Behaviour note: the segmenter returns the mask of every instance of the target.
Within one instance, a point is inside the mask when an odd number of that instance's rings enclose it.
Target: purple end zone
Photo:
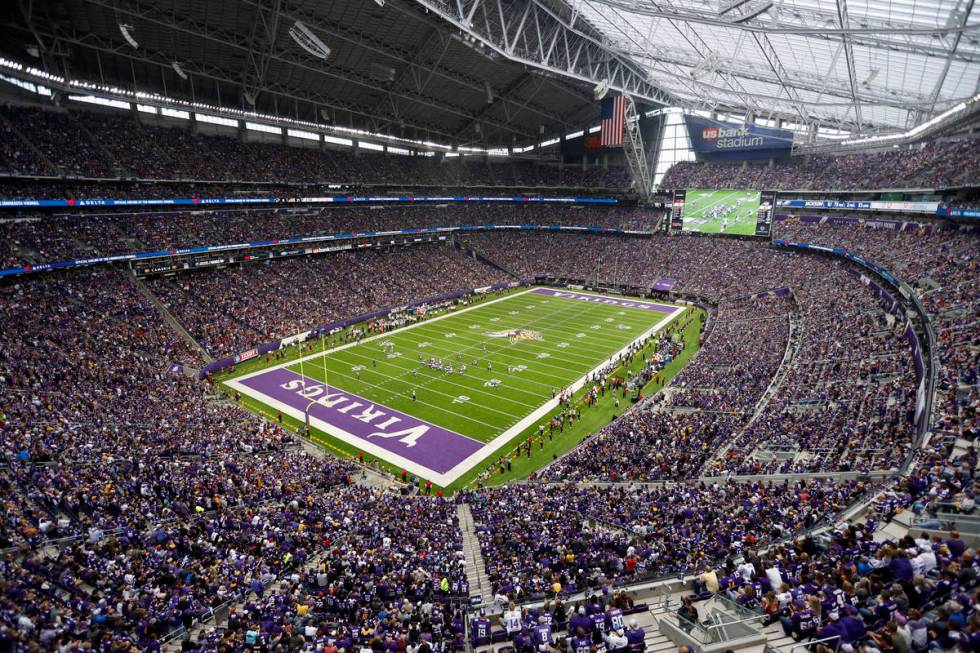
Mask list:
[[[627,299],[610,297],[550,288],[537,288],[530,292],[534,294],[545,295],[602,304],[655,311],[662,313],[670,314],[680,309],[681,307]]]
[[[325,387],[323,383],[307,378],[304,391],[302,376],[288,369],[278,368],[237,381],[270,399],[278,401],[302,412],[309,406],[309,416],[339,429],[355,437],[394,453],[437,473],[446,473],[482,447],[483,443],[365,399],[354,394],[332,387]]]

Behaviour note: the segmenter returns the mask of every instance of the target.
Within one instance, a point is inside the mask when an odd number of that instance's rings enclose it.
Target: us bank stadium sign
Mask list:
[[[685,116],[689,136],[692,148],[700,159],[780,158],[790,156],[794,134],[789,131],[762,127],[757,125],[728,123],[705,119],[695,116]]]
[[[764,139],[760,136],[753,136],[750,132],[748,128],[744,126],[740,128],[724,128],[714,127],[702,129],[702,140],[705,142],[715,141],[715,147],[718,149],[723,149],[753,147],[764,145]]]

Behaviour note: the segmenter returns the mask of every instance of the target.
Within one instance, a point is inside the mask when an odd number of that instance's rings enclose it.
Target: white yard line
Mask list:
[[[569,366],[576,367],[591,362],[596,357],[583,355],[576,355],[577,361],[567,357],[562,353],[553,353],[549,352],[550,356],[546,359],[535,360],[535,364],[545,368],[551,368],[561,371],[567,371]],[[486,338],[478,338],[465,333],[458,332],[455,338],[442,338],[444,342],[455,341],[475,345],[486,342]],[[575,344],[580,345],[589,340],[606,341],[609,340],[596,330],[591,333],[586,333],[586,338],[578,338],[573,335],[568,337],[569,345]],[[527,362],[529,357],[527,352],[522,354],[517,351],[510,352],[505,349],[500,349],[493,352],[495,356],[514,359],[519,363]],[[589,344],[594,345],[581,348],[588,351],[595,351],[599,346],[598,342]],[[539,341],[556,349],[556,343],[548,341]],[[437,347],[433,344],[426,350],[439,349],[443,351],[444,347]],[[426,340],[414,340],[406,339],[417,344]],[[566,363],[569,365],[563,365],[559,363]]]
[[[449,485],[498,451],[517,435],[559,406],[558,397],[547,401],[445,473],[439,473],[312,416],[310,420],[311,426],[373,456],[405,469],[416,476],[430,479],[436,484],[444,487]],[[302,358],[286,362],[239,376],[224,382],[230,387],[300,421],[304,421],[307,417],[302,411],[258,392],[241,384],[242,380],[274,370],[288,367],[323,356],[323,351]],[[676,310],[651,327],[568,386],[572,394],[584,386],[587,378],[606,367],[610,362],[627,353],[631,347],[645,338],[662,330],[685,311],[685,307],[679,305]],[[414,328],[489,305],[524,295],[535,290],[531,288],[526,290],[409,325],[388,333],[380,334],[363,339],[360,343],[368,342],[381,338],[389,337],[394,333]],[[358,342],[352,342],[327,350],[327,354],[356,346]]]
[[[506,445],[509,440],[533,424],[553,410],[559,405],[559,399],[550,400],[489,442],[487,445],[464,460],[446,474],[454,480],[467,472],[502,447]],[[615,360],[618,356],[626,354],[633,345],[652,334],[659,332],[680,315],[686,312],[682,309],[673,312],[618,351],[612,354],[609,360]],[[573,394],[583,387],[588,377],[606,367],[609,361],[603,361],[589,372],[581,377],[569,387]]]
[[[310,426],[362,451],[366,454],[385,461],[394,466],[403,468],[417,477],[431,479],[436,485],[447,486],[460,475],[449,476],[454,473],[455,469],[446,474],[440,474],[424,466],[354,435],[345,430],[311,415],[309,418]],[[302,410],[257,392],[235,381],[230,381],[226,383],[244,395],[253,396],[263,403],[301,422],[307,418]],[[473,438],[457,433],[459,435],[475,442],[481,442]]]
[[[355,341],[343,344],[328,350],[319,352],[273,366],[268,367],[236,377],[226,382],[243,380],[272,370],[288,367],[304,362],[322,357],[324,355],[343,350],[382,338],[390,337],[392,333],[406,331],[439,321],[449,317],[459,315],[482,307],[491,305],[530,293],[534,288],[529,289],[492,300],[484,302],[455,311],[451,311],[437,317],[411,324],[392,331],[367,337],[359,341]]]
[[[419,369],[422,378],[445,383],[461,388],[469,392],[474,392],[483,394],[493,398],[495,402],[504,401],[531,409],[537,404],[527,404],[518,400],[508,399],[497,393],[482,390],[471,385],[465,385],[452,381],[457,373],[424,374],[430,368],[423,366],[416,368],[408,368],[388,363],[382,363],[393,367],[403,373],[390,378],[393,380],[403,382],[412,385],[412,381],[408,378],[411,374],[412,369]],[[357,380],[358,382],[380,390],[385,393],[394,396],[406,396],[405,393],[398,392],[387,387],[383,384],[374,384],[340,370],[327,370],[330,376],[338,375],[344,378]],[[420,385],[414,384],[418,387],[427,386],[430,391],[453,399],[457,396],[433,388],[428,383]],[[510,416],[509,412],[499,410],[478,402],[470,402],[475,405],[490,411]],[[363,366],[366,372],[377,368]]]
[[[697,215],[689,217],[693,218],[700,218],[704,219],[706,217],[704,211],[721,203],[728,199],[733,193],[730,191],[716,191],[712,193],[712,200],[716,194],[721,194],[721,199],[712,202],[702,208],[700,206],[697,210]]]

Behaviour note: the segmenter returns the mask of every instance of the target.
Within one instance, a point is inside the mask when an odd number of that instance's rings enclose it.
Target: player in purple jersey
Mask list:
[[[607,618],[610,630],[616,631],[624,628],[625,627],[622,609],[614,608],[607,612]]]
[[[571,643],[572,653],[590,653],[592,642],[591,638],[586,635],[584,629],[578,628],[575,636],[571,638]]]
[[[532,630],[532,636],[533,642],[537,650],[544,652],[548,651],[552,642],[552,631],[551,627],[546,621],[546,617],[543,615],[538,618],[538,624]]]
[[[888,589],[883,589],[877,598],[878,604],[875,608],[874,614],[878,621],[885,623],[891,621],[898,609],[897,603],[891,597],[891,591]]]
[[[587,598],[586,610],[586,614],[590,616],[596,614],[603,613],[603,607],[600,597],[597,595],[593,595]]]
[[[471,644],[474,646],[481,646],[490,644],[491,632],[491,622],[486,618],[483,610],[481,610],[481,615],[471,623]]]
[[[588,632],[591,628],[591,621],[584,613],[584,608],[580,605],[569,621],[569,631],[574,632],[581,628],[582,630]]]
[[[591,627],[593,631],[597,631],[601,634],[605,634],[607,630],[606,614],[602,612],[590,614],[589,618],[591,622]]]
[[[626,636],[632,653],[642,653],[645,648],[645,633],[643,629],[638,627],[636,619],[631,619],[629,623],[629,628],[626,632]]]
[[[815,615],[811,610],[806,608],[803,603],[794,602],[791,615],[782,617],[781,621],[784,633],[797,641],[806,638],[812,637],[817,628],[817,619]]]
[[[532,653],[534,649],[533,639],[530,634],[521,631],[514,634],[513,641],[514,647],[517,653]]]

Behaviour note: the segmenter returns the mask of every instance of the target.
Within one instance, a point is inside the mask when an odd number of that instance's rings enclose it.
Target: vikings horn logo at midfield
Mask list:
[[[542,340],[542,336],[539,332],[527,329],[515,329],[517,330],[497,331],[485,333],[487,336],[497,338],[508,338],[513,343],[519,342],[525,340]]]

